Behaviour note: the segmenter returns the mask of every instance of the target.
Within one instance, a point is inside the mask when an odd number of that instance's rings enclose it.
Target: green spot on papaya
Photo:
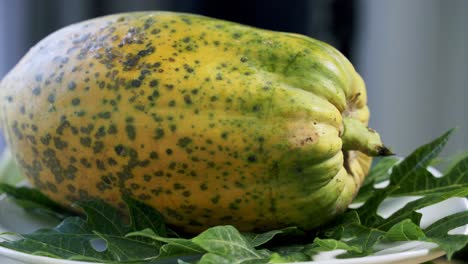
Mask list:
[[[76,89],[76,83],[74,81],[70,81],[67,86],[68,90],[72,91]]]
[[[39,87],[35,87],[32,91],[33,95],[37,96],[41,94],[41,88]]]
[[[111,115],[111,112],[109,112],[105,111],[107,112],[102,112],[98,113],[98,117],[104,119],[110,119]]]
[[[192,139],[188,137],[183,137],[179,139],[177,144],[179,147],[184,148],[188,146],[192,141]]]
[[[135,140],[136,136],[136,130],[134,126],[132,125],[126,125],[125,130],[127,135],[130,140]]]
[[[220,199],[220,195],[216,195],[214,196],[210,199],[213,204],[217,204],[218,203]]]
[[[76,98],[72,99],[72,105],[74,106],[78,106],[80,103],[80,99],[79,98]]]

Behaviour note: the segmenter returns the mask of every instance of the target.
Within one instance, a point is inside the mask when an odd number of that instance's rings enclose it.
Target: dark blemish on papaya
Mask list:
[[[41,82],[43,79],[43,75],[41,74],[37,74],[35,77],[35,81],[37,82]]]
[[[55,101],[55,95],[54,94],[50,94],[48,97],[48,102],[50,103],[54,103]]]
[[[134,126],[132,125],[126,125],[125,129],[127,136],[130,140],[135,140],[136,136],[136,130]]]
[[[138,163],[138,167],[139,166],[143,168],[149,167],[148,166],[150,163],[150,161],[146,159],[147,160],[143,160]]]
[[[52,192],[55,193],[57,193],[57,189],[56,185],[50,182],[47,182],[46,184],[48,189]]]
[[[72,91],[75,90],[76,86],[76,83],[74,81],[70,81],[72,82],[69,82],[67,86],[68,90]]]
[[[61,150],[67,147],[68,145],[68,143],[64,141],[61,140],[60,137],[55,137],[53,138],[54,142],[55,148]]]
[[[176,190],[182,190],[186,188],[185,186],[179,183],[174,183],[173,185],[173,189]]]
[[[194,71],[194,69],[187,64],[184,64],[183,66],[185,70],[189,73],[193,73]]]
[[[96,154],[102,152],[102,151],[104,148],[104,142],[100,141],[96,141],[95,143],[94,141],[93,148],[93,153]]]
[[[220,199],[220,195],[217,195],[215,196],[210,199],[213,204],[217,204],[218,203]]]
[[[216,76],[216,80],[223,80],[222,74],[221,73],[217,73]]]
[[[249,162],[253,162],[252,163],[257,161],[257,159],[255,155],[251,155],[250,156],[249,155],[247,159]]]
[[[90,147],[91,145],[91,141],[92,141],[90,137],[81,137],[80,140],[81,145],[83,145],[85,147]]]
[[[21,114],[25,114],[26,110],[25,112],[25,107],[23,104],[20,108],[20,112]]]
[[[152,30],[151,30],[150,34],[155,35],[159,34],[161,31],[160,29],[154,29]]]
[[[102,118],[103,119],[109,119],[111,116],[111,112],[100,112],[99,114],[98,112],[98,117]]]
[[[213,43],[215,46],[219,46],[220,44],[220,42],[216,40],[217,41],[213,41]]]
[[[75,115],[79,117],[82,117],[87,114],[86,113],[85,111],[77,111],[73,113],[75,114]]]
[[[101,181],[103,182],[107,185],[111,185],[112,183],[112,181],[109,176],[105,175],[101,176]]]
[[[167,90],[173,90],[174,86],[175,85],[170,84],[166,84],[165,86]]]
[[[162,128],[158,128],[156,129],[155,130],[155,134],[153,138],[157,140],[163,138],[165,133],[163,129]]]
[[[183,221],[184,219],[184,217],[180,214],[174,210],[169,208],[165,208],[165,210],[167,214],[170,218],[176,219],[178,221]]]
[[[98,159],[96,159],[96,166],[99,170],[103,171],[107,170],[106,169],[105,163],[102,160]]]
[[[148,174],[144,174],[143,177],[143,178],[145,182],[149,182],[151,180],[152,176]]]
[[[179,139],[177,145],[182,148],[186,148],[192,141],[192,139],[188,137],[183,137]]]
[[[185,191],[181,194],[185,197],[190,197],[191,196],[191,192],[187,190]]]
[[[149,85],[150,87],[154,87],[158,86],[158,80],[154,79],[150,81]]]
[[[134,80],[132,80],[130,84],[131,84],[132,87],[137,88],[141,86],[141,81],[136,79]]]
[[[149,155],[150,159],[157,160],[155,159],[159,159],[159,156],[157,152],[153,151],[149,153],[151,154]]]
[[[50,141],[52,138],[50,134],[48,134],[42,137],[40,137],[40,140],[42,144],[47,146],[48,144],[49,146]]]
[[[221,138],[226,139],[228,138],[228,132],[224,132],[221,134]]]
[[[104,137],[106,134],[106,130],[105,126],[101,126],[101,128],[100,126],[94,136],[97,139]]]
[[[184,102],[188,105],[192,104],[192,100],[190,95],[185,95],[184,98]]]
[[[35,87],[32,91],[33,95],[37,96],[41,94],[41,88],[39,87]]]
[[[76,189],[72,184],[68,184],[67,186],[67,190],[72,193],[75,193]]]
[[[117,134],[117,128],[115,124],[110,124],[112,125],[109,125],[107,132],[109,134]]]
[[[178,127],[174,124],[170,125],[170,128],[171,132],[175,132],[177,128]]]
[[[78,98],[73,98],[75,99],[71,99],[73,100],[71,101],[73,106],[78,106],[80,103],[80,99]]]
[[[115,151],[117,155],[121,156],[125,156],[126,155],[126,151],[124,146],[120,144],[114,147],[114,151]]]
[[[237,32],[233,34],[232,33],[232,37],[235,39],[239,39],[242,35],[242,34]]]
[[[208,190],[208,186],[207,183],[203,183],[201,184],[200,185],[200,190],[204,191]]]
[[[255,105],[252,107],[252,111],[255,112],[259,112],[261,110],[262,106],[260,105]]]
[[[172,155],[173,151],[173,150],[169,148],[167,149],[166,150],[166,154],[168,155]]]
[[[110,156],[107,160],[108,165],[111,166],[116,166],[118,164],[116,160],[111,157]]]
[[[164,175],[164,171],[159,170],[159,171],[154,172],[153,174],[156,176],[160,177]]]
[[[24,139],[23,138],[23,135],[19,128],[18,127],[18,122],[16,121],[15,120],[12,126],[13,131],[16,137],[20,140]]]

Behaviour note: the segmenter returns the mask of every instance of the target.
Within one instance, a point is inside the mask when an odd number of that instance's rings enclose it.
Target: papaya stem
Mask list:
[[[343,120],[344,128],[344,132],[341,137],[343,144],[342,149],[345,151],[349,151],[356,150],[364,153],[370,156],[386,156],[393,155],[392,151],[388,148],[384,146],[378,133],[374,130],[369,128],[358,120],[348,117],[344,117]]]

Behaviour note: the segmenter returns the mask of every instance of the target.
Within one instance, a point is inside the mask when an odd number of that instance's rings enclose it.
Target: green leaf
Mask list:
[[[420,240],[425,239],[426,236],[419,226],[409,219],[404,219],[404,220],[398,223],[390,228],[385,235],[385,239],[389,240],[390,241],[403,241]]]
[[[119,211],[107,204],[99,200],[76,203],[88,215],[86,220],[79,217],[68,217],[60,224],[53,229],[42,229],[30,234],[22,235],[21,239],[14,241],[9,241],[1,242],[0,245],[5,247],[32,254],[38,254],[52,256],[57,258],[105,262],[128,261],[142,261],[156,257],[159,252],[159,246],[147,241],[135,238],[125,237],[126,232],[133,231],[131,225],[126,225]],[[105,240],[105,246],[101,249],[93,248],[93,242]],[[130,203],[129,205],[130,209],[139,203]]]
[[[101,200],[90,200],[86,201],[80,201],[75,204],[84,211],[86,215],[86,220],[88,225],[91,230],[105,234],[123,236],[129,232],[130,232],[130,227],[126,225],[124,221],[124,217],[117,209],[113,207]]]
[[[286,235],[290,234],[291,235],[298,235],[302,234],[302,230],[301,232],[297,227],[289,227],[279,230],[273,230],[263,233],[260,234],[256,233],[242,233],[243,236],[248,240],[249,244],[253,247],[258,247],[270,241],[276,236],[280,234]]]
[[[59,219],[62,219],[72,214],[70,212],[59,204],[53,201],[40,192],[39,190],[26,187],[17,187],[4,183],[0,183],[0,192],[3,192],[14,198],[16,203],[21,207],[25,209],[30,212],[44,213],[55,217]]]
[[[463,226],[468,224],[468,211],[464,211],[443,218],[437,221],[429,226],[424,230],[429,242],[434,242],[438,244],[447,254],[448,258],[450,259],[454,253],[462,249],[468,245],[468,235],[449,235],[448,233],[449,231],[458,227]]]
[[[348,243],[341,241],[333,239],[323,239],[317,238],[315,239],[314,240],[314,245],[315,245],[314,249],[317,251],[328,251],[340,249],[360,253],[362,252],[362,248],[358,246],[349,245]]]
[[[261,252],[254,249],[247,239],[241,235],[238,230],[233,227],[234,226],[218,226],[210,228],[193,238],[192,241],[208,252],[216,255],[223,256],[236,263],[242,263],[248,260],[263,259],[266,257]]]
[[[363,206],[357,209],[361,220],[364,225],[370,225],[374,226],[384,219],[377,217],[377,209],[384,199],[391,196],[393,192],[406,185],[408,181],[417,176],[417,174],[426,171],[428,164],[430,164],[431,160],[437,156],[445,145],[449,137],[453,131],[452,129],[433,141],[420,147],[398,164],[393,167],[391,173],[389,186],[383,189],[376,190]]]
[[[128,237],[134,237],[139,236],[149,238],[155,241],[167,243],[160,248],[160,252],[159,257],[179,256],[186,255],[201,255],[206,252],[205,250],[193,242],[189,239],[177,238],[169,238],[160,236],[151,229],[145,229],[140,231],[132,232],[126,235]]]
[[[439,178],[434,177],[431,173],[426,170],[421,171],[407,180],[404,185],[398,186],[400,187],[391,194],[393,195],[403,195],[407,196],[416,195],[424,195],[441,192],[444,192],[461,188],[468,188],[468,156],[466,156],[453,166],[443,177]]]
[[[374,226],[382,230],[389,230],[393,226],[404,220],[409,218],[414,220],[412,221],[419,225],[419,213],[416,213],[415,211],[436,203],[443,201],[449,198],[456,197],[464,197],[468,195],[468,188],[461,188],[463,189],[454,190],[443,193],[434,194],[426,196],[417,200],[410,202],[400,209],[393,213],[390,217]],[[417,218],[414,217],[415,213],[418,214]],[[418,219],[418,221],[415,220]]]
[[[148,228],[160,236],[167,236],[168,232],[164,221],[164,217],[156,210],[154,208],[136,200],[127,197],[123,199],[128,206],[129,212],[131,219],[131,230],[142,230]]]
[[[300,252],[290,252],[292,253],[282,255],[278,253],[273,253],[270,257],[268,263],[286,263],[297,262],[310,261],[311,257],[308,255],[304,253]]]

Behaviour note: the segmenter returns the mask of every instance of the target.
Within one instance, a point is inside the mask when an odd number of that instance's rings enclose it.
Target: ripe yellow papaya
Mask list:
[[[310,231],[347,209],[368,171],[372,156],[389,154],[375,131],[367,128],[369,116],[364,82],[348,60],[337,50],[323,42],[296,34],[275,32],[196,15],[165,12],[138,12],[101,17],[65,27],[42,40],[10,71],[0,84],[1,111],[0,115],[3,131],[20,167],[32,184],[52,199],[68,207],[77,200],[98,198],[123,208],[122,197],[128,195],[157,208],[170,224],[188,232],[198,232],[210,226],[230,223],[244,231],[258,231],[294,225]]]

